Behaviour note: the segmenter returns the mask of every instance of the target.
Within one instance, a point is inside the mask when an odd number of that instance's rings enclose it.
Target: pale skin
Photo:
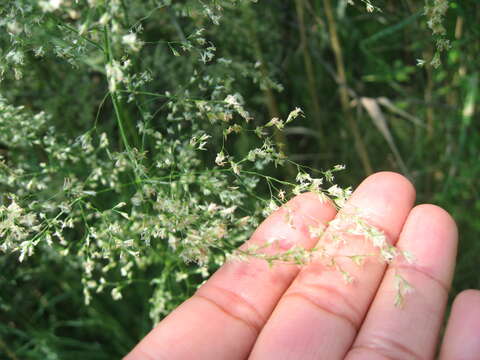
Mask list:
[[[457,229],[454,221],[446,211],[434,205],[414,206],[415,190],[411,183],[399,174],[383,172],[368,177],[354,192],[348,205],[368,214],[368,221],[384,232],[391,243],[415,256],[413,264],[399,258],[388,265],[372,260],[360,266],[339,257],[342,268],[348,270],[354,279],[353,283],[346,283],[339,274],[316,262],[300,267],[289,264],[279,264],[270,268],[263,260],[230,261],[221,267],[200,289],[154,328],[125,358],[129,360],[145,359],[149,360],[274,359],[346,359],[350,360],[433,359],[440,347],[439,360],[461,360],[480,359],[480,291],[466,290],[456,297],[441,346],[439,340],[454,268],[457,248]],[[330,202],[322,201],[315,194],[301,194],[288,203],[288,210],[281,208],[263,222],[245,245],[261,244],[275,236],[285,239],[280,249],[288,249],[294,243],[311,249],[320,240],[311,237],[307,227],[326,225],[338,215]],[[406,295],[402,308],[394,306],[396,274],[402,275],[413,287],[413,292]],[[370,244],[352,238],[351,245],[355,252],[371,252]],[[292,222],[285,222],[285,211],[290,211],[293,217]],[[327,228],[324,236],[331,236],[335,230]]]

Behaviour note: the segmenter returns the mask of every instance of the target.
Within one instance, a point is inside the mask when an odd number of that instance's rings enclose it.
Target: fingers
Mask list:
[[[312,263],[303,269],[282,298],[262,331],[252,352],[250,359],[341,359],[352,343],[385,270],[385,264],[375,261],[368,261],[360,268],[349,259],[330,249],[335,257],[336,264],[355,279],[350,285],[346,283],[339,272],[319,262]],[[413,186],[402,176],[392,173],[378,173],[367,178],[357,189],[348,203],[346,209],[356,209],[372,223],[383,229],[389,240],[394,244],[413,204],[415,196]],[[342,212],[337,215],[336,224],[329,227],[317,246],[334,243],[338,235],[348,244],[339,248],[342,255],[368,254],[373,252],[372,245],[362,236],[348,234],[341,230],[349,223],[354,215]]]
[[[127,359],[167,359],[171,360],[182,359],[246,359],[255,340],[278,300],[298,272],[298,267],[290,265],[276,265],[270,268],[264,260],[253,259],[247,262],[230,261],[220,268],[206,284],[202,286],[194,296],[179,307],[146,336],[127,357]],[[316,243],[309,235],[309,227],[325,224],[334,217],[336,212],[331,203],[320,200],[318,196],[309,193],[297,196],[263,222],[247,243],[248,247],[254,244],[261,245],[268,241],[275,240],[274,245],[265,251],[273,252],[286,250],[297,244],[309,249]],[[287,216],[291,219],[285,222]]]
[[[412,264],[400,258],[389,266],[377,294],[353,346],[346,359],[350,360],[377,359],[433,359],[438,341],[438,336],[442,322],[454,269],[457,245],[457,231],[454,221],[446,211],[434,205],[422,205],[414,208],[409,215],[397,245],[399,249],[412,253],[416,259]],[[394,302],[404,296],[403,305],[395,307]],[[411,293],[406,294],[407,284],[404,280],[412,287]],[[459,359],[459,357],[448,357],[448,359]]]
[[[468,290],[459,294],[454,301],[450,318],[448,323],[441,350],[440,360],[460,359],[465,360],[476,360],[480,359],[480,291],[476,290]]]

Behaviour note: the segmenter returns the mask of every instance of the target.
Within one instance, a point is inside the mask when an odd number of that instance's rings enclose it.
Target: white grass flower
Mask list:
[[[285,124],[287,124],[291,122],[300,116],[304,117],[304,115],[303,110],[297,107],[293,111],[292,110],[288,116],[286,122],[285,120]]]
[[[175,280],[177,283],[181,282],[186,279],[188,278],[188,274],[184,272],[177,272],[175,275]]]
[[[106,73],[109,85],[109,89],[112,93],[117,91],[118,87],[119,84],[125,80],[125,76],[123,72],[122,67],[119,62],[115,61],[111,61],[113,62],[106,64],[105,69],[106,67]]]
[[[102,14],[102,15],[98,21],[98,22],[101,26],[105,26],[111,19],[111,15],[108,13],[106,12]]]
[[[143,44],[143,42],[139,40],[136,34],[132,32],[132,33],[127,34],[122,37],[122,43],[130,48],[132,51],[137,52],[142,48]]]
[[[11,21],[7,23],[7,30],[10,34],[14,35],[18,35],[22,33],[23,31],[23,26],[16,21]]]
[[[227,163],[225,162],[226,158],[225,155],[222,150],[221,152],[220,152],[216,155],[215,162],[218,166],[223,166]]]
[[[232,170],[236,175],[240,175],[241,166],[239,164],[232,162],[231,161],[231,166]]]
[[[39,5],[44,12],[51,12],[55,11],[59,9],[63,2],[63,0],[48,0],[44,1],[40,1],[39,4]]]
[[[266,125],[265,123],[265,127],[270,127],[275,126],[277,129],[281,130],[283,129],[285,124],[284,123],[282,120],[276,117],[273,117]]]
[[[117,301],[121,299],[122,299],[122,295],[121,290],[117,287],[116,287],[111,290],[111,295],[113,299],[113,300]]]
[[[14,50],[10,50],[5,56],[5,60],[6,60],[12,64],[16,65],[20,65],[24,64],[24,53],[19,50],[18,50],[12,49]]]

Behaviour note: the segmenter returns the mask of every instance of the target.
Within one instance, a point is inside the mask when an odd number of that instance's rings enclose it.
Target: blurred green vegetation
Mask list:
[[[348,169],[337,177],[341,185],[357,185],[369,173],[386,170],[401,172],[416,185],[418,203],[435,203],[447,209],[458,223],[460,238],[458,261],[451,298],[463,289],[480,287],[480,243],[478,239],[480,232],[480,123],[478,114],[480,65],[477,58],[480,53],[480,5],[476,0],[452,1],[444,23],[453,47],[442,54],[442,65],[438,68],[416,66],[418,58],[431,59],[436,49],[423,14],[423,2],[408,0],[387,0],[375,2],[383,11],[367,13],[362,5],[348,6],[344,0],[262,0],[257,3],[226,7],[219,25],[212,26],[203,19],[192,22],[164,9],[152,14],[144,25],[141,68],[156,69],[161,74],[148,85],[158,93],[178,88],[189,81],[195,60],[188,57],[172,57],[166,44],[153,44],[159,39],[179,39],[192,28],[206,26],[205,36],[217,47],[216,57],[232,59],[230,66],[206,65],[204,75],[228,78],[231,86],[241,94],[256,123],[263,124],[273,117],[283,116],[299,105],[307,116],[296,121],[276,138],[292,160],[313,168],[326,169],[341,162]],[[150,328],[148,301],[152,295],[150,282],[151,273],[162,273],[168,265],[148,269],[139,280],[130,285],[120,302],[114,302],[109,294],[95,295],[90,306],[84,306],[78,271],[75,267],[63,267],[61,261],[53,255],[47,260],[33,258],[24,265],[28,268],[20,273],[17,255],[2,255],[0,262],[1,303],[0,314],[0,357],[10,359],[108,359],[124,355]],[[107,132],[117,132],[110,104],[101,102],[108,87],[93,58],[87,60],[84,71],[73,71],[71,65],[57,60],[32,60],[32,69],[20,83],[8,78],[1,85],[11,99],[20,104],[30,104],[32,109],[48,108],[58,128],[74,137],[90,128],[101,106],[100,124]],[[229,148],[230,153],[245,155],[258,140],[253,136],[242,134]],[[195,284],[178,284],[172,278],[171,283],[175,296],[170,302],[172,308],[195,290]],[[272,176],[284,179],[292,179],[289,170],[271,168]],[[132,119],[137,115],[133,106],[125,109]],[[137,12],[126,3],[127,11]]]

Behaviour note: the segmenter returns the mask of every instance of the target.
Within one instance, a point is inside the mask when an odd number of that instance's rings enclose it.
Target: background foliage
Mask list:
[[[245,239],[272,204],[281,202],[277,194],[280,179],[288,189],[307,168],[328,169],[341,162],[348,168],[336,178],[343,185],[354,186],[373,171],[391,170],[403,173],[416,184],[418,202],[433,202],[450,211],[459,224],[461,243],[452,296],[466,288],[479,288],[480,232],[479,164],[480,126],[478,121],[479,51],[479,4],[475,1],[357,1],[349,5],[347,0],[233,1],[166,0],[132,1],[45,1],[3,0],[0,4],[0,176],[1,202],[0,249],[0,354],[9,359],[109,358],[123,356],[156,322],[189,295],[224,259],[223,253]],[[289,115],[299,115],[280,132]],[[302,107],[305,116],[290,111]]]

